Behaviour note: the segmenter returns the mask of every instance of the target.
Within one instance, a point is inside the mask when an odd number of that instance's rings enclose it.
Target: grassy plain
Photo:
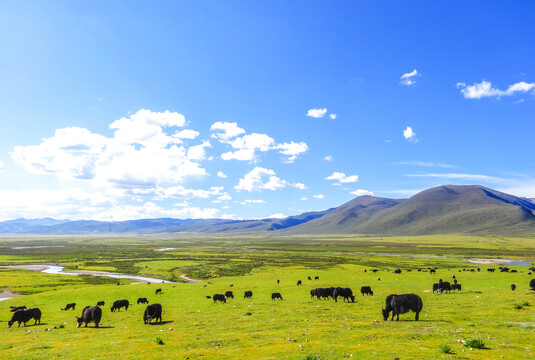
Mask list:
[[[41,325],[9,328],[0,325],[0,358],[5,359],[148,359],[233,359],[237,358],[276,359],[493,359],[531,359],[535,354],[535,292],[528,289],[528,266],[512,266],[518,273],[486,273],[489,265],[481,266],[482,272],[469,270],[478,267],[464,258],[499,258],[533,262],[535,258],[535,238],[519,238],[448,236],[408,237],[301,236],[285,237],[237,237],[156,235],[148,236],[33,238],[0,238],[0,265],[28,263],[61,263],[72,269],[113,271],[157,277],[182,283],[162,284],[134,284],[130,281],[88,276],[50,275],[27,270],[0,268],[0,287],[26,296],[0,302],[0,318],[5,321],[10,318],[9,306],[23,304],[29,307],[38,307],[44,312]],[[388,293],[417,293],[425,303],[419,321],[415,322],[413,313],[402,315],[399,322],[383,322],[380,310]],[[351,287],[357,296],[355,304],[312,299],[309,294],[310,288],[331,286]],[[76,328],[74,314],[80,316],[82,307],[105,300],[101,328]],[[147,297],[151,303],[158,302],[163,305],[163,324],[144,325],[142,321],[144,306],[135,304],[138,297]],[[440,278],[450,282],[454,274],[464,289],[457,293],[437,295],[430,292],[432,284]],[[236,296],[225,304],[215,304],[205,296],[232,290]],[[458,343],[458,339],[482,339],[488,349],[470,349]],[[127,311],[110,313],[111,302],[125,298],[133,304]],[[376,296],[360,296],[359,288],[370,284]],[[183,283],[182,274],[193,278],[204,279],[203,283]],[[77,311],[59,311],[69,302],[77,302]],[[455,353],[446,354],[439,351],[439,346],[449,344]],[[271,292],[281,292],[284,301],[271,301]],[[245,290],[253,291],[253,299],[242,299]],[[439,267],[435,276],[426,271],[428,267]],[[163,295],[154,295],[155,288],[163,288]],[[509,288],[513,282],[519,287],[514,292]],[[168,251],[153,251],[159,248],[176,248]],[[393,274],[395,268],[402,268],[402,274]],[[157,344],[155,338],[162,338],[164,345]],[[303,286],[296,286],[297,280],[303,280]],[[317,275],[321,280],[306,280]]]

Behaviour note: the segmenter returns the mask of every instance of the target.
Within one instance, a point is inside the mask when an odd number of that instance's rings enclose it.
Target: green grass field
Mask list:
[[[528,266],[510,266],[519,273],[487,273],[485,264],[480,272],[468,270],[478,267],[464,258],[501,258],[533,262],[535,258],[535,239],[453,236],[386,238],[334,236],[272,238],[175,236],[163,235],[139,237],[0,238],[0,265],[20,263],[62,263],[70,268],[111,271],[152,276],[178,281],[180,275],[203,279],[203,283],[134,284],[130,281],[88,276],[50,275],[26,270],[0,268],[0,287],[26,296],[0,302],[0,337],[0,355],[2,359],[148,359],[344,359],[531,359],[535,354],[535,291],[529,290]],[[423,299],[424,307],[418,322],[414,321],[414,313],[402,314],[399,322],[383,321],[381,313],[385,297],[392,293],[415,293]],[[4,322],[10,319],[9,305],[40,307],[43,313],[42,324],[8,328]],[[331,286],[351,287],[356,294],[356,303],[349,303],[312,299],[309,294],[310,288]],[[76,328],[75,315],[80,316],[81,308],[105,300],[101,328]],[[151,303],[158,302],[163,306],[163,324],[144,325],[142,319],[145,306],[135,304],[138,297],[147,297]],[[440,278],[449,282],[453,273],[464,289],[456,293],[437,295],[430,292],[433,283]],[[236,295],[225,304],[215,303],[205,296],[230,290]],[[124,298],[132,302],[128,311],[110,312],[111,302]],[[471,349],[458,343],[458,339],[481,339],[486,349]],[[361,296],[359,290],[362,285],[372,286],[375,297]],[[69,302],[77,302],[77,311],[59,311]],[[281,292],[284,301],[271,301],[271,292]],[[10,249],[21,246],[46,246],[52,244],[61,247]],[[437,275],[417,270],[437,266]],[[438,349],[448,344],[454,354],[446,354]],[[245,290],[253,291],[253,299],[243,299]],[[163,252],[153,250],[170,246],[177,249]],[[163,294],[154,295],[155,288],[163,288]],[[512,282],[518,286],[516,292],[509,289]],[[395,268],[402,268],[402,274],[393,274]],[[297,279],[303,281],[303,286],[296,286]],[[306,280],[317,275],[321,280]],[[376,268],[377,273],[363,271]]]

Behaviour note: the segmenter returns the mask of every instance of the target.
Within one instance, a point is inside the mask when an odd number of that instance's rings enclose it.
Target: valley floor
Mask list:
[[[43,313],[40,325],[0,326],[0,355],[2,359],[188,359],[345,359],[531,359],[535,354],[535,291],[529,289],[529,265],[511,265],[517,273],[487,272],[487,268],[498,268],[499,264],[473,264],[464,258],[503,259],[532,263],[535,259],[534,239],[524,238],[484,238],[459,236],[406,238],[364,238],[350,237],[232,238],[180,237],[164,235],[154,237],[30,239],[0,239],[0,265],[48,263],[61,263],[73,270],[120,272],[166,279],[174,283],[131,284],[131,280],[99,277],[54,275],[22,269],[0,268],[0,289],[24,295],[0,302],[0,318],[5,322],[11,318],[10,306],[21,305],[40,308]],[[414,321],[414,313],[402,314],[399,322],[383,321],[381,312],[386,296],[392,293],[415,293],[421,297],[424,305],[419,321]],[[356,296],[355,303],[311,298],[310,289],[331,286],[351,287]],[[76,328],[75,315],[79,317],[84,306],[94,304],[105,300],[101,327]],[[163,308],[163,323],[143,325],[144,305],[138,305],[136,299],[146,296],[150,303],[160,303]],[[452,274],[462,286],[461,291],[438,295],[430,291],[439,278],[453,283]],[[111,312],[110,305],[117,299],[128,299],[131,304],[127,311]],[[485,343],[485,349],[470,348],[459,344],[459,340],[479,339]],[[222,304],[206,297],[232,291],[235,297]],[[375,296],[361,296],[360,286],[371,286]],[[204,280],[200,283],[187,283],[181,276]],[[77,304],[75,311],[61,309],[73,301]],[[283,301],[270,300],[273,292],[282,294]],[[252,299],[244,299],[243,295],[248,289],[254,293]],[[454,354],[447,354],[438,349],[449,346]],[[434,256],[390,256],[385,254],[428,255]],[[436,274],[429,274],[429,267],[437,267]],[[372,252],[378,255],[363,255],[356,252]],[[164,247],[174,247],[166,251],[153,251]],[[512,292],[510,284],[517,284],[517,289]],[[156,288],[163,289],[161,294],[155,295]],[[399,267],[401,274],[393,273]]]

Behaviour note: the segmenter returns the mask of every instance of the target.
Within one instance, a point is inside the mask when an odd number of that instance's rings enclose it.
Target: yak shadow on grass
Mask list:
[[[116,327],[113,326],[101,326],[97,327],[91,326],[85,327],[83,326],[79,328],[84,329],[111,329]]]
[[[163,321],[159,322],[150,323],[147,325],[163,325],[174,322],[172,321]]]

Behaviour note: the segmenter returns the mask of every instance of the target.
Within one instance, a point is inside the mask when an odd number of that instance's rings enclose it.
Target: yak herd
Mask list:
[[[399,315],[412,311],[416,314],[414,319],[418,321],[423,305],[421,298],[414,294],[391,294],[386,297],[385,306],[382,310],[383,318],[386,322],[391,312],[393,321],[395,316],[399,321]],[[351,288],[333,287],[327,288],[313,288],[310,292],[311,297],[324,300],[331,298],[337,302],[338,298],[343,298],[344,302],[355,302],[355,297]],[[12,318],[7,323],[10,328],[16,321],[19,327],[22,322],[25,326],[31,319],[35,320],[34,325],[39,324],[42,314],[40,308],[26,308],[26,306],[11,306]],[[83,324],[87,327],[88,323],[94,323],[94,327],[98,327],[102,317],[102,306],[106,305],[104,301],[99,301],[96,306],[86,306],[82,311],[82,315],[76,318],[78,328]],[[146,306],[143,316],[143,324],[150,324],[153,320],[162,323],[162,306],[158,302]],[[432,288],[437,294],[446,293],[457,290],[461,290],[461,284],[458,284],[455,275],[451,275],[454,284],[440,279],[438,283],[434,283]],[[205,297],[217,302],[226,303],[227,299],[234,299],[233,291],[228,291],[223,294],[217,294]],[[130,304],[127,299],[115,300],[111,308],[111,312],[120,311],[122,307],[127,311]],[[370,286],[362,286],[360,291],[363,296],[373,296],[373,292]],[[271,293],[271,300],[284,300],[280,292]],[[76,303],[68,303],[62,310],[75,310]],[[137,304],[149,304],[148,298],[138,298]],[[528,286],[535,291],[535,279],[531,279]],[[252,291],[245,291],[244,298],[252,298]],[[500,267],[500,272],[510,272],[508,267]],[[156,289],[155,294],[162,294],[162,289]],[[436,269],[428,269],[431,274],[436,273]],[[511,290],[516,290],[516,285],[511,283]],[[493,272],[496,270],[488,267],[487,272]],[[394,273],[401,274],[401,269],[396,269]],[[528,274],[531,275],[531,271],[535,271],[533,266]],[[297,285],[302,285],[302,281],[298,280]],[[315,280],[320,279],[316,275]],[[278,285],[281,280],[277,280]],[[476,271],[472,269],[468,271]],[[375,272],[378,270],[370,270]]]

